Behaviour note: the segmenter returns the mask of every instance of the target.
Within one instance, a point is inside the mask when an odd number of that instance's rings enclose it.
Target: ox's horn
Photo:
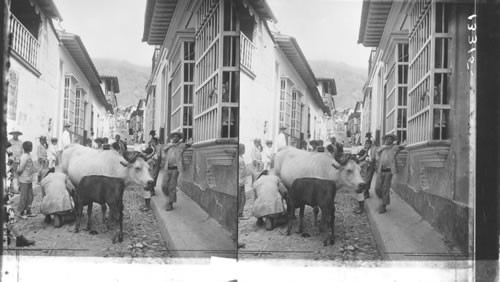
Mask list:
[[[146,155],[147,154],[142,154],[142,155],[145,159],[146,161],[152,158],[156,153],[156,147],[154,146],[150,147],[152,148],[152,152],[151,153]]]
[[[341,165],[338,163],[337,162],[335,159],[332,163],[332,166],[338,170],[341,168]]]
[[[134,163],[137,159],[140,154],[139,152],[126,152],[121,156],[129,163]]]

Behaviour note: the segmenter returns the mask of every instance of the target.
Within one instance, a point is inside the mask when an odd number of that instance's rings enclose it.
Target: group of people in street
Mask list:
[[[372,180],[376,172],[375,193],[381,201],[378,209],[378,213],[382,214],[387,212],[387,207],[390,203],[390,193],[391,183],[393,175],[398,173],[396,162],[396,157],[399,152],[406,147],[404,144],[397,144],[397,137],[393,134],[387,134],[382,137],[383,146],[376,148],[371,139],[371,134],[367,133],[364,147],[358,154],[358,161],[360,162],[361,170],[361,175],[365,183],[362,188],[356,191],[359,206],[355,211],[355,213],[359,214],[364,212],[364,201],[370,197],[369,191],[371,186]]]
[[[284,201],[286,190],[278,178],[267,173],[272,169],[274,156],[271,140],[266,141],[266,147],[261,146],[261,140],[256,137],[250,155],[253,163],[248,168],[243,157],[246,151],[244,143],[239,145],[239,168],[238,191],[238,216],[243,218],[243,212],[246,201],[245,186],[248,177],[252,175],[252,189],[256,197],[252,214],[258,218],[258,226],[263,224],[261,215],[272,209],[283,206],[279,202]],[[387,212],[387,207],[390,203],[390,192],[392,176],[397,173],[396,156],[406,146],[397,142],[398,138],[393,134],[387,134],[382,137],[382,146],[376,147],[373,143],[371,133],[366,133],[364,147],[355,156],[361,168],[361,173],[364,183],[354,192],[359,206],[353,210],[355,214],[362,214],[365,210],[365,200],[370,198],[370,187],[375,176],[375,194],[380,202],[377,212],[382,214]],[[312,152],[327,153],[340,163],[348,154],[344,153],[343,144],[338,142],[335,137],[331,137],[329,143],[325,148],[321,140],[312,140],[301,145],[301,149]],[[281,128],[280,136],[285,137],[284,132],[286,128]],[[263,197],[267,199],[257,199]],[[286,147],[286,138],[284,143]]]
[[[142,148],[143,153],[148,154],[155,153],[153,157],[148,161],[149,171],[153,179],[153,183],[151,186],[145,187],[143,195],[145,203],[141,210],[146,211],[150,210],[151,197],[155,195],[155,189],[160,172],[162,172],[162,178],[161,189],[167,198],[165,210],[170,211],[174,210],[174,205],[177,201],[177,189],[178,179],[183,167],[182,156],[183,152],[188,148],[191,147],[191,143],[184,143],[184,136],[182,132],[172,132],[169,137],[169,142],[164,145],[159,144],[158,139],[154,130],[153,129],[150,133],[151,140],[148,145]]]
[[[8,133],[13,137],[9,140],[5,139],[7,146],[7,168],[8,176],[5,180],[3,221],[5,234],[4,241],[8,246],[13,237],[18,247],[33,245],[35,242],[24,237],[16,227],[17,218],[24,219],[37,216],[32,207],[34,197],[33,188],[35,182],[40,185],[42,196],[39,212],[45,216],[45,223],[50,224],[57,216],[68,216],[73,214],[74,202],[71,196],[75,189],[69,180],[67,175],[63,173],[60,166],[63,149],[73,142],[69,124],[65,124],[60,144],[57,138],[51,138],[49,145],[46,136],[40,136],[38,145],[36,149],[36,160],[33,154],[33,141],[21,141],[22,132],[15,130]],[[151,140],[143,150],[150,154],[154,150],[155,154],[153,158],[149,159],[150,172],[154,180],[154,184],[144,188],[145,205],[140,209],[146,211],[150,209],[151,196],[155,196],[155,187],[159,173],[163,171],[162,190],[167,197],[166,211],[173,211],[173,205],[177,200],[176,190],[179,174],[182,169],[182,152],[192,144],[183,142],[183,134],[179,132],[171,132],[168,144],[160,145],[153,130]],[[114,150],[121,155],[127,151],[127,143],[120,139],[120,135],[116,135],[113,143],[109,144],[108,138],[97,138],[83,145],[99,150]],[[16,207],[12,207],[14,194],[19,194],[19,199]]]

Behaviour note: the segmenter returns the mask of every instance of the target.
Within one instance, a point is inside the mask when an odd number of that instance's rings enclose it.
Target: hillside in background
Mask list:
[[[362,101],[363,97],[362,90],[367,78],[367,70],[365,69],[353,67],[341,62],[311,60],[309,62],[314,73],[317,78],[322,77],[334,77],[336,84],[337,94],[334,99],[337,110],[342,110],[348,108],[354,108],[357,101]]]
[[[146,96],[145,88],[151,71],[150,67],[135,65],[126,61],[109,59],[92,59],[100,75],[109,75],[118,77],[120,92],[117,97],[119,107],[122,108],[133,105],[137,105],[138,101]]]
[[[354,108],[356,101],[363,101],[362,90],[367,77],[367,70],[350,66],[344,63],[328,61],[311,60],[310,65],[316,77],[332,77],[336,80],[337,96],[334,97],[337,110],[342,110],[348,108]],[[93,59],[93,60],[100,75],[110,75],[117,76],[119,81],[120,92],[117,96],[119,106],[122,108],[137,104],[140,98],[145,98],[146,93],[145,88],[151,71],[150,67],[135,65],[126,61],[109,59]]]

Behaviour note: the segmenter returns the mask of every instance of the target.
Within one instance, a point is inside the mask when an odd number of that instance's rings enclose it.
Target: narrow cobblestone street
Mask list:
[[[100,205],[94,203],[92,215],[92,229],[99,233],[94,236],[83,230],[86,226],[87,218],[85,206],[79,233],[74,233],[75,222],[68,223],[59,228],[55,228],[52,223],[48,224],[44,223],[44,215],[38,214],[41,201],[41,189],[37,186],[34,190],[33,212],[38,215],[24,220],[18,217],[16,225],[23,234],[28,238],[37,242],[34,246],[22,248],[15,248],[15,242],[10,245],[10,249],[35,249],[31,251],[20,252],[26,255],[42,255],[75,256],[83,257],[87,256],[100,257],[140,257],[157,258],[161,261],[166,261],[170,255],[162,238],[152,211],[143,212],[139,210],[143,203],[143,199],[138,191],[127,188],[124,194],[123,242],[112,244],[111,238],[117,229],[112,229],[114,224],[110,223],[110,230],[106,232],[106,226],[102,221],[102,214]],[[14,254],[14,250],[7,250],[5,254]],[[14,201],[13,207],[17,207],[18,196]],[[109,223],[109,207],[106,216]]]
[[[244,212],[244,218],[239,220],[239,242],[244,243],[246,247],[239,249],[239,259],[258,259],[263,258],[280,259],[332,260],[337,262],[352,261],[380,261],[381,257],[377,249],[374,237],[371,232],[369,223],[366,213],[361,215],[354,214],[353,209],[358,205],[352,194],[342,189],[337,192],[336,198],[335,240],[335,245],[322,246],[326,233],[319,234],[313,225],[313,212],[311,207],[306,206],[304,218],[304,232],[310,233],[311,237],[304,238],[297,233],[298,227],[298,208],[295,213],[297,218],[294,222],[291,236],[286,236],[286,225],[279,226],[270,231],[256,225],[256,218],[251,216],[251,211],[254,200],[253,192],[247,192],[247,200]]]

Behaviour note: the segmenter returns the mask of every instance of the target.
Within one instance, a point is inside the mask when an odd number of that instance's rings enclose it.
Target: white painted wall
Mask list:
[[[275,147],[279,130],[280,83],[281,77],[286,76],[293,80],[296,88],[303,94],[302,101],[305,105],[303,113],[303,132],[307,132],[307,108],[311,107],[311,123],[313,123],[315,116],[317,121],[316,126],[317,138],[321,138],[326,139],[326,121],[323,116],[323,111],[314,101],[310,93],[302,79],[284,54],[273,42],[271,36],[266,29],[258,26],[264,25],[259,19],[256,28],[256,34],[253,41],[256,46],[256,50],[254,51],[253,72],[256,78],[252,78],[245,70],[240,71],[240,143],[244,144],[246,148],[246,153],[244,157],[247,163],[251,162],[250,152],[255,138],[261,138],[263,147],[268,139],[272,140]],[[314,124],[311,124],[311,134],[314,134]],[[267,130],[264,128],[267,122]]]
[[[50,135],[55,129],[55,121],[57,117],[58,82],[57,78],[59,57],[58,52],[58,41],[55,32],[50,26],[46,17],[42,17],[41,32],[39,40],[40,46],[38,61],[38,69],[41,73],[40,78],[30,71],[15,58],[11,57],[11,66],[10,70],[16,72],[18,76],[17,93],[17,106],[15,119],[7,119],[7,132],[14,130],[20,130],[24,134],[19,138],[24,141],[32,141],[35,149],[39,143],[37,138],[41,135]],[[49,128],[49,120],[51,120],[51,128]]]

